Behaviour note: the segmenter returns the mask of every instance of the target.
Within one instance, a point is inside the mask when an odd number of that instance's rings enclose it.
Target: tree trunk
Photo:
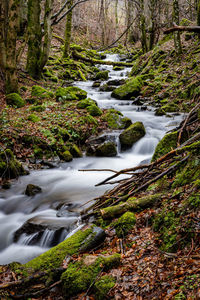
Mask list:
[[[141,37],[141,41],[143,52],[144,53],[146,53],[148,50],[147,41],[146,26],[146,22],[144,12],[144,0],[140,0],[140,23]]]
[[[6,22],[7,18],[8,18],[6,6],[6,0],[2,0],[0,3],[0,66],[2,73],[4,73],[6,65],[6,27],[7,29]]]
[[[54,0],[46,0],[45,5],[44,25],[44,39],[43,48],[41,53],[40,64],[40,70],[42,71],[48,60],[50,51],[50,47],[52,38],[52,29],[51,24],[52,12],[53,4]]]
[[[181,54],[182,52],[182,48],[181,41],[180,32],[176,32],[175,34],[174,32],[174,46],[178,54]],[[179,24],[179,3],[178,1],[180,0],[173,0],[173,20],[178,26]]]
[[[63,57],[66,58],[69,56],[70,48],[71,37],[72,29],[72,14],[73,10],[72,10],[67,14],[66,19],[65,36],[65,41],[64,48]],[[70,8],[73,4],[73,0],[70,0],[70,1],[68,5],[68,9],[70,9]]]
[[[156,17],[157,8],[156,10],[157,6],[157,0],[151,0],[150,2],[150,6],[149,8],[150,12],[151,26],[149,32],[150,30],[149,39],[149,50],[152,50],[154,46],[155,41],[156,27],[157,24],[156,19],[157,15]]]
[[[17,92],[18,90],[18,82],[16,70],[16,48],[17,34],[19,26],[19,10],[20,0],[10,0],[8,4],[8,27],[6,39],[6,76],[5,85],[6,93]]]
[[[40,4],[41,0],[28,0],[28,31],[29,37],[28,46],[27,63],[27,67],[26,65],[27,70],[32,77],[36,79],[40,78],[41,72],[40,66],[41,48],[42,35],[40,21],[40,10],[41,12]]]

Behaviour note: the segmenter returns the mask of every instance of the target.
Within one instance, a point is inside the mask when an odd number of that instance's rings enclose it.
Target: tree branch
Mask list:
[[[162,33],[167,34],[177,31],[181,31],[180,32],[184,31],[193,32],[200,33],[200,26],[174,26],[170,28],[163,31],[165,32]]]

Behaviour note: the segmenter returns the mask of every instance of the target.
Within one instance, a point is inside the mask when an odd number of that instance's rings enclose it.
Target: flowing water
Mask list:
[[[79,214],[78,207],[91,199],[103,194],[110,187],[106,186],[95,187],[95,185],[112,174],[108,172],[81,172],[80,169],[111,169],[118,170],[135,166],[143,162],[150,161],[152,155],[159,140],[163,137],[165,133],[179,124],[183,117],[179,115],[168,117],[164,116],[156,117],[153,108],[149,106],[144,111],[138,106],[133,105],[131,100],[117,100],[111,97],[111,92],[100,92],[98,88],[92,88],[93,81],[86,82],[76,82],[77,86],[87,91],[88,97],[97,101],[100,108],[114,108],[122,112],[124,116],[129,117],[133,122],[140,121],[144,124],[146,131],[146,135],[127,151],[121,153],[119,145],[117,157],[88,157],[78,158],[69,163],[62,163],[58,168],[46,170],[32,171],[30,175],[21,177],[13,183],[10,190],[0,190],[0,264],[5,264],[13,261],[26,262],[45,251],[50,247],[62,241],[82,226]],[[111,66],[104,65],[99,68],[105,70],[109,70],[109,80],[114,79],[127,78],[127,73],[130,69],[126,68],[122,71],[113,71]],[[42,193],[38,194],[33,197],[27,197],[24,192],[28,183],[39,185],[42,189]],[[19,231],[17,237],[13,234],[28,221],[32,225],[26,230]],[[118,55],[107,55],[106,60],[119,60]],[[116,131],[110,134],[118,143],[118,138],[120,131]]]

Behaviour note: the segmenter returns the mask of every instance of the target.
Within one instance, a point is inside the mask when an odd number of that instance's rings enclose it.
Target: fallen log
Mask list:
[[[139,198],[129,198],[126,202],[113,206],[108,207],[100,210],[101,215],[103,219],[112,219],[128,211],[135,211],[146,208],[154,204],[158,201],[161,200],[161,194],[153,194],[155,195],[150,195],[145,197]]]
[[[132,63],[120,62],[105,61],[103,60],[94,59],[86,57],[85,56],[80,54],[76,51],[74,50],[72,54],[73,58],[88,62],[94,64],[94,65],[99,64],[107,65],[120,66],[132,67],[133,65]]]
[[[185,31],[190,32],[200,33],[200,26],[175,26],[171,27],[163,31],[165,32],[162,33],[167,34],[177,31],[181,32]]]

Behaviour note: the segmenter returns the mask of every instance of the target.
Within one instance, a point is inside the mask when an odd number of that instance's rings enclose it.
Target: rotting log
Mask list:
[[[103,60],[94,59],[86,57],[85,56],[80,54],[76,51],[73,51],[72,56],[76,59],[83,60],[83,61],[91,63],[95,65],[96,64],[102,64],[106,65],[121,66],[132,67],[133,65],[132,63],[120,62],[105,61]]]
[[[167,34],[177,31],[181,32],[185,31],[190,32],[200,33],[200,26],[175,26],[171,27],[163,31],[165,32],[162,33]]]
[[[126,202],[113,206],[108,207],[100,210],[101,215],[103,219],[112,219],[128,211],[135,211],[149,207],[156,203],[156,202],[161,200],[161,194],[153,194],[155,195],[150,195],[145,197],[139,198],[129,198]]]

